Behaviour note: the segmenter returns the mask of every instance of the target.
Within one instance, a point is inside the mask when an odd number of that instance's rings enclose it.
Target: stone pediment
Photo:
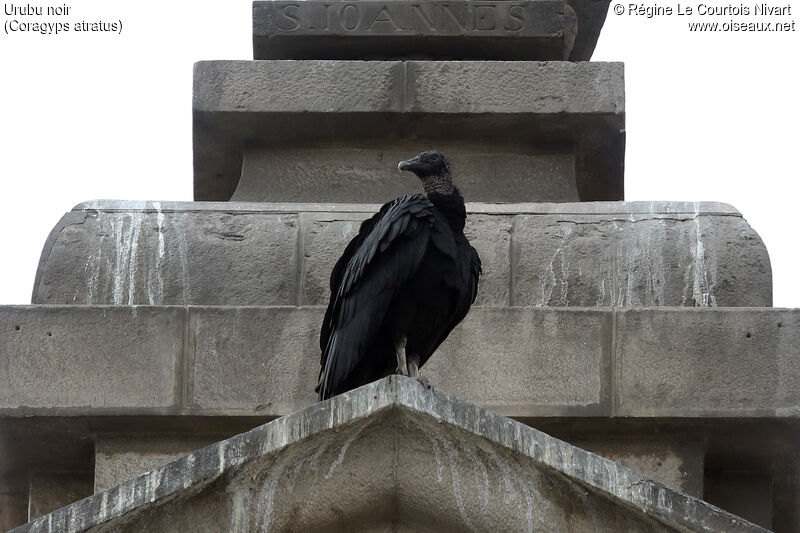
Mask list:
[[[276,420],[248,432],[204,448],[111,489],[78,502],[14,530],[18,533],[51,531],[384,531],[765,531],[744,520],[539,431],[442,392],[426,390],[415,381],[393,376]]]

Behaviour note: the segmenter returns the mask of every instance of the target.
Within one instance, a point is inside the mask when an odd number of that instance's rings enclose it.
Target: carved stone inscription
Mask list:
[[[396,36],[422,35],[439,36],[512,36],[516,37],[553,36],[560,26],[563,30],[563,4],[560,0],[498,1],[482,1],[468,0],[440,2],[435,0],[423,2],[402,0],[378,1],[373,0],[343,1],[303,0],[275,0],[254,3],[255,35],[323,35]]]

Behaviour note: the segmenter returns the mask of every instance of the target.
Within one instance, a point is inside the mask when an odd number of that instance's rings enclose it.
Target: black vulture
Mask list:
[[[382,206],[376,214],[362,223],[358,234],[352,239],[335,265],[330,278],[331,295],[320,333],[321,367],[317,389],[320,401],[394,373],[417,378],[419,369],[467,313],[476,296],[481,267],[480,258],[463,233],[466,217],[464,199],[453,183],[448,160],[441,152],[433,149],[398,164],[398,169],[414,172],[422,182],[424,194],[407,194]]]

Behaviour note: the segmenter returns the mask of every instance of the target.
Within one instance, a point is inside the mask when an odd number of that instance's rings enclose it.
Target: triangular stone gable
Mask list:
[[[18,533],[53,531],[388,531],[765,531],[757,526],[614,463],[510,419],[437,390],[428,390],[412,379],[392,376],[199,450],[123,484],[59,510],[14,530]]]

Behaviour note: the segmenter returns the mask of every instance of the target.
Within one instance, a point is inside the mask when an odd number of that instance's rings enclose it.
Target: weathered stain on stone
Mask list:
[[[34,303],[142,305],[327,305],[330,271],[362,220],[375,212],[368,205],[275,204],[224,204],[124,203],[108,201],[81,205],[66,215],[48,240],[39,269],[33,299]],[[476,306],[602,306],[625,307],[654,306],[770,306],[772,287],[769,257],[761,239],[736,211],[715,203],[606,203],[588,208],[579,204],[511,205],[467,204],[470,212],[465,231],[482,257],[483,271]]]
[[[576,221],[562,218],[549,222],[542,231],[537,221],[526,221],[530,229],[522,228],[528,240],[519,245],[526,265],[520,265],[522,272],[517,288],[517,300],[536,306],[570,306],[570,294],[578,299],[581,306],[593,301],[596,306],[630,307],[674,305],[708,307],[718,305],[714,287],[717,276],[717,239],[712,247],[704,246],[702,221],[709,217],[700,213],[692,217],[678,218],[637,218],[633,213],[626,219]],[[533,276],[533,287],[528,287],[525,280]],[[579,287],[570,293],[570,282]]]

